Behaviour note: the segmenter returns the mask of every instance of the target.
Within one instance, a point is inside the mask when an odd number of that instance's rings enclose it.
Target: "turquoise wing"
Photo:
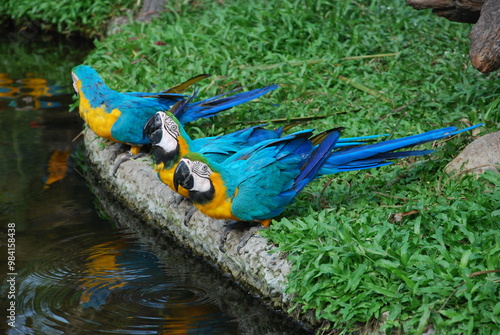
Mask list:
[[[118,141],[130,144],[141,145],[150,143],[149,139],[143,137],[143,128],[149,118],[154,115],[157,111],[164,110],[164,106],[159,103],[156,99],[148,98],[124,97],[118,102],[110,101],[110,108],[116,108],[122,113],[111,129],[111,135]]]
[[[234,215],[242,220],[256,220],[267,219],[280,214],[288,203],[290,203],[295,196],[295,192],[286,192],[292,188],[294,180],[300,173],[300,166],[303,159],[298,155],[293,153],[289,153],[277,159],[271,155],[277,154],[272,149],[267,148],[261,152],[268,157],[252,157],[246,162],[242,161],[236,166],[231,167],[237,181],[235,186],[238,192],[232,203],[232,211]]]
[[[227,175],[223,175],[229,194],[236,194],[233,200],[232,208],[233,214],[242,220],[261,220],[273,217],[281,213],[287,204],[291,202],[297,193],[293,189],[295,178],[300,175],[302,165],[309,156],[313,149],[313,145],[309,138],[313,131],[309,130],[295,133],[276,140],[265,141],[250,148],[243,150],[232,156],[222,164]]]
[[[232,155],[239,151],[264,141],[278,139],[282,134],[283,129],[279,128],[274,130],[270,130],[266,129],[261,126],[255,126],[216,137],[210,137],[193,140],[192,145],[193,150],[204,155],[213,162],[220,163],[222,162]]]

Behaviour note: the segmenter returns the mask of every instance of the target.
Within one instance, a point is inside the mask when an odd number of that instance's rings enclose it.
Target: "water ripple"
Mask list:
[[[180,332],[207,327],[211,329],[226,328],[231,322],[215,305],[208,292],[204,289],[179,282],[184,270],[165,266],[142,244],[122,233],[100,236],[88,231],[61,233],[39,250],[36,255],[19,274],[19,283],[17,329],[10,329],[10,334],[80,334],[84,333],[101,334],[150,334]]]

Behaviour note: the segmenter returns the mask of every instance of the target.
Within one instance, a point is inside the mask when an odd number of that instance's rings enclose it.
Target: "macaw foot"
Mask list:
[[[121,164],[131,159],[137,159],[142,157],[146,155],[143,153],[133,154],[129,151],[127,151],[117,156],[115,164],[113,170],[113,176],[116,177],[117,170],[118,170]]]
[[[171,203],[172,204],[176,206],[179,206],[181,202],[185,199],[188,199],[177,193],[173,193],[172,199],[173,197],[173,199]]]
[[[237,252],[239,253],[241,248],[245,246],[248,241],[253,235],[257,231],[264,228],[259,222],[247,221],[228,221],[219,241],[219,251],[225,252],[223,247],[227,238],[227,236],[232,230],[236,229],[240,230],[244,230],[251,226],[248,230],[243,236],[237,246]]]
[[[129,150],[131,148],[127,145],[122,143],[121,143],[110,146],[110,147],[112,150],[112,154],[110,158],[110,163],[113,163],[117,158],[119,156],[123,154]]]
[[[184,225],[187,226],[192,216],[197,212],[197,208],[195,206],[191,206],[191,208],[190,206],[186,212],[185,211]]]
[[[251,227],[243,236],[237,246],[237,253],[240,254],[240,250],[245,246],[248,241],[254,234],[254,233],[263,229],[267,229],[267,227],[265,227],[259,224],[259,225]]]

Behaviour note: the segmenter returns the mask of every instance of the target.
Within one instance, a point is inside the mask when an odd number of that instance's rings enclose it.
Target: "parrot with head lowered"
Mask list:
[[[212,162],[221,163],[230,156],[245,148],[251,147],[263,141],[280,138],[285,130],[291,128],[294,124],[272,130],[265,129],[261,126],[254,126],[219,136],[191,139],[180,122],[174,115],[181,112],[187,107],[191,98],[175,104],[169,112],[158,112],[148,120],[144,128],[144,137],[148,137],[152,144],[152,152],[155,163],[154,168],[162,182],[184,197],[188,198],[188,191],[180,186],[174,187],[173,178],[175,169],[181,158],[190,152],[201,153]],[[361,137],[341,139],[336,143],[336,147],[359,145],[370,139],[385,135],[374,135]]]
[[[119,161],[115,167],[114,173],[119,165],[133,155],[137,155],[142,145],[150,143],[148,138],[143,137],[143,129],[148,119],[158,111],[168,110],[174,104],[187,98],[182,92],[192,85],[209,75],[200,75],[165,91],[158,93],[144,93],[138,92],[120,93],[108,87],[99,75],[91,66],[79,65],[72,69],[73,86],[79,97],[79,111],[80,115],[91,129],[99,136],[115,142],[131,145],[130,153]],[[212,117],[219,112],[257,98],[277,88],[278,84],[230,95],[233,91],[204,100],[191,103],[176,114],[177,119],[183,124],[202,118]]]
[[[432,150],[395,151],[444,138],[481,126],[476,125],[462,130],[453,127],[449,127],[403,138],[383,141],[377,143],[334,149],[339,140],[341,128],[334,129],[313,137],[311,130],[298,132],[278,139],[265,141],[235,153],[221,163],[214,162],[201,153],[190,152],[182,157],[174,173],[174,187],[181,186],[188,190],[189,198],[201,212],[213,218],[230,220],[233,225],[239,221],[249,222],[258,221],[265,227],[269,227],[272,218],[282,213],[285,208],[308,183],[317,177],[341,172],[373,168],[391,164],[392,160],[410,156],[419,156],[432,153]]]

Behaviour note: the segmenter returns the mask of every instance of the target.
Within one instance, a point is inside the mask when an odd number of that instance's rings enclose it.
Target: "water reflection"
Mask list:
[[[46,44],[17,46],[0,42],[0,95],[0,220],[2,228],[0,238],[0,257],[1,271],[6,274],[6,222],[16,222],[16,328],[11,328],[2,320],[0,328],[10,334],[298,334],[305,332],[265,308],[207,265],[191,257],[167,238],[157,238],[162,232],[146,227],[100,187],[97,179],[85,180],[80,174],[85,170],[77,167],[73,158],[79,151],[79,142],[72,142],[83,125],[76,111],[68,114],[68,106],[72,100],[70,69],[81,61],[81,52],[74,48],[57,45],[51,50]],[[5,279],[0,290],[0,309],[5,311],[8,305],[7,294],[8,284]],[[87,184],[88,182],[103,203],[97,203]],[[112,216],[113,220],[103,218],[103,209]]]
[[[0,99],[4,100],[0,106],[0,111],[5,108],[5,105],[8,101],[8,107],[12,107],[17,111],[24,111],[51,108],[63,107],[63,104],[50,98],[60,95],[68,95],[67,89],[62,86],[52,85],[44,78],[39,78],[33,73],[25,73],[23,78],[15,80],[6,73],[0,73]]]
[[[49,160],[47,164],[47,178],[45,178],[45,182],[44,189],[49,188],[51,184],[58,181],[63,179],[66,175],[68,171],[69,166],[70,154],[70,150],[68,146],[63,150],[57,149],[52,152]]]
[[[70,229],[63,227],[51,230],[54,234],[40,246],[37,256],[28,261],[20,274],[18,309],[24,312],[18,316],[16,330],[10,330],[10,334],[164,334],[186,334],[190,333],[211,334],[237,334],[237,324],[217,307],[207,293],[206,288],[189,285],[188,276],[182,268],[170,266],[162,262],[132,235],[127,234],[126,230],[101,229],[99,236],[79,225]]]

